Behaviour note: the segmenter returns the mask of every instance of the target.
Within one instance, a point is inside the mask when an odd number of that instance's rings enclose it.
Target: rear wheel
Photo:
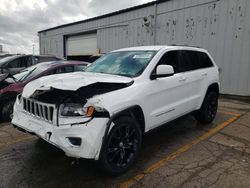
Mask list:
[[[140,128],[137,122],[133,118],[125,116],[127,117],[121,117],[114,121],[114,126],[110,132],[101,152],[99,161],[104,171],[110,174],[114,175],[118,175],[128,170],[134,161],[138,154],[141,147],[142,139],[142,133]]]
[[[208,124],[212,122],[215,118],[217,113],[218,103],[218,96],[217,92],[213,91],[211,91],[206,94],[206,95],[201,108],[197,113],[195,116],[198,121],[204,124]]]
[[[2,116],[3,120],[7,121],[11,121],[13,116],[13,109],[15,101],[13,100],[9,100],[11,101],[7,101],[4,105],[3,103],[2,112]]]

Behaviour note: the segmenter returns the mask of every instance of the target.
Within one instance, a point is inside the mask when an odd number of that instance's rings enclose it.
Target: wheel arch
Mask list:
[[[15,100],[19,93],[15,92],[6,92],[8,93],[4,93],[1,97],[0,101],[1,107],[1,109],[3,105],[7,102],[11,100]]]
[[[100,154],[101,154],[105,143],[106,143],[107,138],[109,133],[112,128],[111,124],[112,124],[113,120],[114,121],[118,118],[122,116],[129,116],[136,119],[138,121],[137,117],[138,118],[139,117],[141,118],[140,122],[138,122],[140,127],[142,131],[142,134],[144,134],[145,130],[145,119],[144,114],[142,108],[138,105],[134,105],[129,107],[128,107],[118,112],[111,116],[108,122],[107,122],[105,131],[102,139],[102,143],[99,151],[96,158],[98,159]]]
[[[206,94],[210,92],[211,91],[215,91],[219,96],[219,84],[217,83],[214,83],[210,84],[207,90]]]
[[[199,110],[202,106],[207,95],[210,91],[215,91],[219,96],[219,84],[216,82],[212,83],[207,87],[207,90],[205,90],[202,97],[200,98],[199,103],[197,110]]]
[[[122,110],[114,115],[114,116],[110,118],[113,120],[114,120],[122,116],[129,116],[136,120],[138,123],[141,129],[142,133],[146,132],[145,131],[145,118],[144,113],[142,109],[139,105],[134,105]]]

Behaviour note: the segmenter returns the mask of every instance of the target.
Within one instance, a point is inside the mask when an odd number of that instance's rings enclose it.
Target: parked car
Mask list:
[[[210,123],[214,120],[217,110],[219,90],[219,75],[218,68],[209,54],[205,49],[183,46],[143,46],[117,50],[105,55],[86,68],[86,72],[72,73],[65,75],[55,75],[42,78],[29,83],[24,89],[22,94],[16,99],[12,124],[20,129],[33,133],[61,149],[70,157],[94,159],[99,161],[102,168],[107,172],[113,174],[119,174],[127,171],[137,157],[141,147],[143,134],[166,123],[189,113],[194,112],[196,119],[205,124]],[[46,110],[41,112],[41,108]]]
[[[96,54],[89,57],[89,62],[92,63],[98,59],[103,55],[105,54]]]
[[[43,62],[52,61],[63,60],[54,56],[49,56],[31,55],[14,55],[12,56],[11,56],[0,59],[0,74],[7,73],[14,74],[26,68],[38,63]]]
[[[3,58],[11,56],[11,54],[0,54],[0,59],[4,59]]]
[[[21,93],[23,89],[24,86],[31,81],[44,76],[48,75],[73,72],[80,71],[81,71],[86,67],[88,63],[76,61],[56,61],[52,62],[47,62],[31,66],[12,76],[10,73],[0,75],[0,110],[2,118],[6,120],[10,120],[13,110],[13,106],[17,95]]]

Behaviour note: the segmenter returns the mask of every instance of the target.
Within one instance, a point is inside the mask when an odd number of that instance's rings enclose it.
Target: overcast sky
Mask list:
[[[59,25],[77,21],[107,13],[114,11],[149,2],[154,0],[0,0],[0,44],[2,44],[5,51],[12,53],[32,53],[32,45],[35,44],[35,53],[39,53],[39,49],[37,31],[45,29]]]

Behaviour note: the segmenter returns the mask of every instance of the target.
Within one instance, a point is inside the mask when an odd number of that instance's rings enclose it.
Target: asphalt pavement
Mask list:
[[[219,110],[216,118],[213,124],[204,126],[200,124],[191,116],[186,116],[152,131],[145,136],[142,151],[133,167],[126,173],[117,177],[111,177],[98,170],[98,165],[95,161],[82,159],[78,161],[66,157],[62,151],[34,136],[18,131],[9,123],[0,122],[0,187],[7,187],[11,188],[18,187],[36,187],[51,188],[60,187],[64,188],[69,187],[138,187],[203,187],[250,188],[250,107],[249,103],[235,100],[221,99],[219,103]]]

